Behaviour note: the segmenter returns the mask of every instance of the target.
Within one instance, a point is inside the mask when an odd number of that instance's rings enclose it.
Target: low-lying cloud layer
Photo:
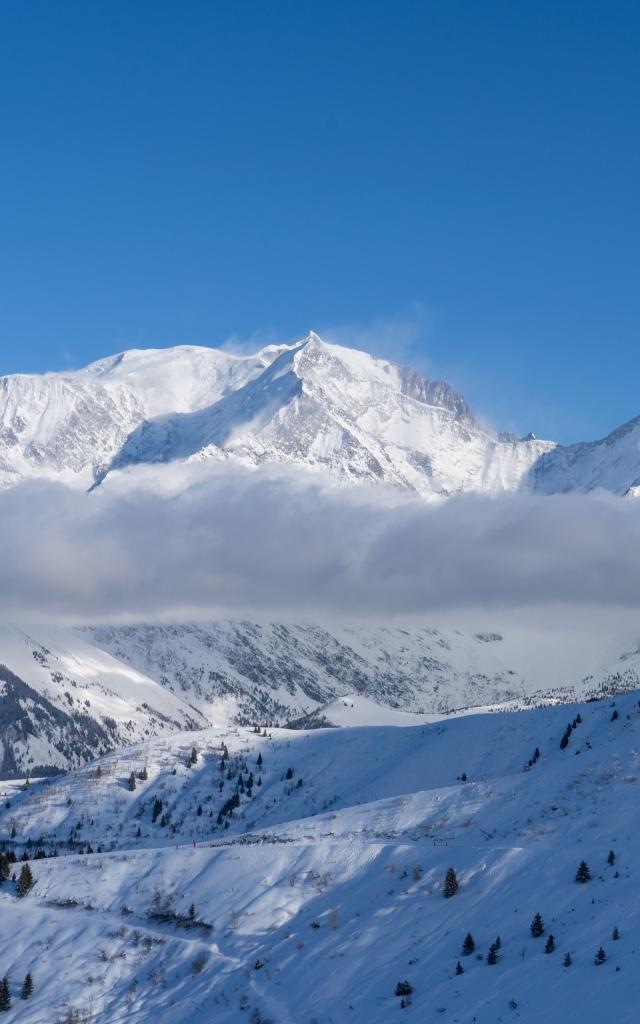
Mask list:
[[[0,493],[0,612],[6,620],[44,619],[57,622],[116,621],[250,615],[273,618],[397,621],[447,610],[569,604],[575,606],[640,606],[640,503],[605,496],[501,497],[462,496],[434,506],[367,488],[328,488],[311,475],[239,470],[209,465],[187,482],[149,469],[121,476],[119,482],[86,495],[49,482],[28,483]]]

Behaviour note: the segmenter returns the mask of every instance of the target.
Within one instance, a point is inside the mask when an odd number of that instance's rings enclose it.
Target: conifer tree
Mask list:
[[[462,948],[462,952],[463,956],[468,956],[472,954],[475,950],[475,942],[470,932],[466,936],[463,942]]]
[[[147,781],[148,777],[148,770],[146,764],[139,773],[139,777],[141,781]]]
[[[572,959],[571,955],[568,951],[565,955],[563,962],[563,966],[566,968],[571,966],[573,962]]]
[[[612,933],[612,939],[615,941],[619,940],[620,936],[619,930],[617,926],[615,926]]]
[[[601,946],[598,951],[594,960],[594,965],[599,965],[603,964],[606,960],[606,953],[603,947]]]
[[[497,936],[496,939],[493,944],[495,949],[498,950],[500,949],[502,944],[501,941],[500,936]]]
[[[444,894],[445,898],[449,898],[456,894],[459,888],[459,884],[454,867],[450,867],[447,871],[444,882]]]
[[[456,965],[456,975],[460,975],[464,973],[464,969],[461,964],[459,960]]]
[[[23,983],[21,994],[21,998],[24,1000],[28,999],[32,994],[33,990],[33,981],[32,977],[31,972],[28,972],[25,977]]]
[[[549,934],[547,941],[545,945],[545,954],[552,954],[555,950],[555,940],[553,934]]]
[[[262,754],[260,753],[259,752],[258,757],[256,763],[258,767],[262,766],[263,762]]]
[[[486,962],[490,965],[495,965],[497,962],[497,952],[493,944],[491,946],[488,953]]]
[[[614,851],[610,850],[607,859],[607,863],[612,867],[615,863],[616,859],[616,855]]]
[[[195,746],[192,749],[190,756],[190,761],[191,765],[195,765],[197,763],[198,759],[198,754],[196,749]]]
[[[11,1005],[11,999],[8,976],[5,975],[0,982],[0,1011],[4,1012],[9,1010]]]
[[[17,897],[25,897],[34,884],[33,876],[29,864],[25,863],[21,870],[17,885]]]
[[[536,938],[541,937],[544,933],[544,926],[542,918],[540,913],[536,913],[532,921],[530,928],[531,933],[532,937]]]
[[[136,788],[136,781],[134,772],[132,771],[129,777],[128,782],[128,789],[133,792]]]
[[[576,875],[576,882],[581,883],[585,883],[591,880],[591,875],[586,861],[582,860],[578,868]]]

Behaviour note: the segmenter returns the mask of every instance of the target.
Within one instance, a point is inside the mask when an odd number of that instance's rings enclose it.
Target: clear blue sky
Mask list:
[[[267,329],[288,340],[312,328],[420,317],[410,357],[462,389],[474,407],[503,427],[571,440],[598,436],[640,412],[640,4],[624,1],[440,2],[253,2],[213,0],[94,2],[5,0],[0,9],[0,372],[64,368],[134,345],[209,344]]]

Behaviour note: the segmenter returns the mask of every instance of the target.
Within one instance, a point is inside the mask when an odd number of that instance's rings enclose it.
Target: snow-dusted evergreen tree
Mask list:
[[[615,863],[616,859],[616,855],[614,851],[610,850],[607,859],[607,863],[612,867]]]
[[[11,999],[8,976],[6,974],[0,982],[0,1012],[4,1012],[9,1010],[11,1005]]]
[[[620,937],[619,929],[615,925],[612,933],[612,937],[613,941],[618,941]]]
[[[25,976],[22,987],[21,992],[21,998],[24,1000],[28,999],[32,994],[33,990],[33,981],[32,976],[30,971]]]
[[[571,966],[573,962],[572,959],[571,954],[567,951],[563,960],[563,965],[565,968]]]
[[[461,964],[459,960],[456,965],[456,967],[455,971],[456,975],[460,975],[464,973],[464,969]]]
[[[594,964],[599,965],[603,964],[606,960],[606,953],[603,947],[601,946],[598,951],[594,959]]]
[[[472,954],[475,950],[475,942],[470,932],[466,936],[463,942],[462,949],[462,953],[464,956],[468,956]]]
[[[17,884],[17,893],[18,897],[25,897],[34,884],[34,879],[29,864],[25,863],[22,867]]]
[[[591,875],[586,861],[582,860],[578,868],[576,875],[576,882],[581,883],[585,883],[591,880]]]
[[[532,921],[530,928],[531,935],[535,938],[541,937],[544,933],[544,927],[543,920],[540,913],[536,913]]]
[[[449,898],[456,894],[459,888],[459,884],[454,867],[450,867],[447,871],[444,882],[444,894],[445,898]]]
[[[554,935],[550,933],[547,939],[545,946],[545,953],[550,954],[554,952],[556,947],[555,946],[555,940]]]
[[[128,782],[128,789],[133,792],[136,788],[136,780],[134,772],[132,771],[129,777]]]
[[[490,948],[488,953],[486,962],[490,965],[495,965],[498,959],[496,950],[493,943]]]

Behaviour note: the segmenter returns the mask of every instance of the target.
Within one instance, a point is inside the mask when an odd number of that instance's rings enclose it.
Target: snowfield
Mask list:
[[[395,1020],[477,1022],[562,1020],[568,1022],[632,1021],[639,989],[636,966],[640,939],[640,901],[636,876],[640,847],[636,818],[640,767],[640,701],[634,692],[617,698],[527,711],[466,716],[417,726],[362,726],[311,731],[216,729],[149,740],[58,778],[9,789],[0,816],[0,835],[6,847],[57,850],[58,855],[30,862],[36,882],[29,895],[17,900],[11,880],[0,887],[5,937],[0,972],[10,974],[14,995],[28,969],[36,987],[30,1001],[16,999],[8,1017],[29,1024],[67,1019],[71,1007],[100,1022],[278,1022],[288,1024],[353,1021],[383,1024]],[[453,898],[444,898],[443,878],[453,866],[461,886]],[[542,914],[546,935],[533,939],[529,927],[535,913]],[[414,989],[403,1008],[394,988],[406,979]],[[592,877],[585,885],[574,881],[579,861],[586,860]],[[462,956],[462,942],[469,931],[477,944],[473,955]],[[500,936],[497,964],[487,963],[488,947]],[[592,962],[601,945],[608,959],[598,967]],[[238,793],[237,806],[221,815],[222,807]],[[555,937],[555,951],[544,953],[549,934]],[[574,722],[567,744],[560,748],[566,727]]]

